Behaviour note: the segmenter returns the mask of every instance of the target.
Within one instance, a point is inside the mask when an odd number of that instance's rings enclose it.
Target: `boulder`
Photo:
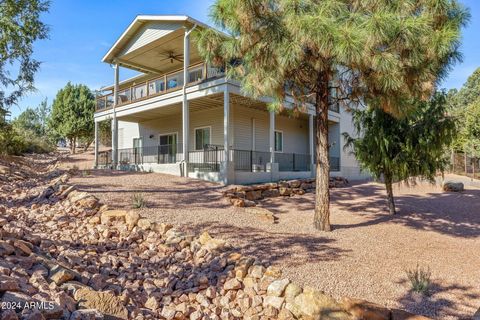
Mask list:
[[[132,210],[131,210],[127,212],[125,216],[125,221],[130,231],[131,230],[137,225],[137,223],[140,219],[140,215],[136,212]]]
[[[274,214],[269,210],[264,208],[258,207],[250,207],[252,208],[247,208],[245,209],[246,213],[254,215],[258,218],[262,220],[267,222],[274,223],[276,222],[276,218]]]
[[[74,279],[76,275],[71,271],[64,268],[58,267],[54,272],[50,278],[53,282],[58,285],[62,285],[64,283]]]
[[[269,189],[262,191],[262,196],[263,198],[276,197],[280,196],[280,193],[278,189]]]
[[[454,182],[448,181],[443,184],[443,191],[452,192],[460,192],[464,191],[464,184],[461,182]]]
[[[267,295],[269,296],[273,296],[278,297],[282,296],[285,290],[285,289],[290,282],[290,280],[285,278],[286,279],[276,280],[274,281],[268,286],[267,291]]]
[[[246,199],[252,201],[258,200],[262,198],[262,191],[260,190],[253,190],[251,191],[247,191],[246,194]]]
[[[103,292],[95,291],[87,288],[83,288],[76,291],[74,295],[74,299],[78,302],[79,309],[95,309],[102,313],[106,319],[128,319],[128,312],[123,304],[122,300],[118,297],[109,292]]]
[[[310,288],[305,288],[304,292],[295,297],[294,302],[286,304],[286,308],[298,318],[302,317],[310,319],[350,319],[351,317],[335,299],[321,292],[315,291]]]
[[[355,317],[359,319],[384,320],[390,320],[391,315],[391,311],[388,309],[379,305],[366,301],[358,299],[344,298],[342,302],[344,309]]]
[[[280,195],[283,196],[290,196],[292,193],[292,189],[287,187],[280,187],[279,190]]]
[[[302,288],[296,284],[294,283],[289,283],[285,289],[284,296],[287,302],[291,302],[294,301],[295,297],[302,293]]]
[[[114,222],[122,222],[124,223],[126,219],[127,211],[123,210],[107,210],[101,213],[101,217],[100,219],[102,224],[106,224]]]

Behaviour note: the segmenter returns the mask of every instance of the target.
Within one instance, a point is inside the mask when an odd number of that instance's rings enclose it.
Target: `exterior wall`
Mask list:
[[[241,150],[270,151],[269,140],[269,114],[267,110],[260,110],[239,106],[235,106],[234,129],[234,148]],[[309,154],[308,128],[308,120],[302,119],[290,118],[286,116],[275,115],[275,130],[283,131],[283,153],[290,153]]]
[[[118,121],[118,148],[120,149],[133,148],[133,138],[137,138],[141,136],[139,130],[139,125],[138,123],[122,121]]]
[[[352,154],[350,149],[343,151],[344,146],[346,141],[342,134],[342,133],[347,132],[352,136],[356,136],[355,130],[353,124],[352,118],[352,114],[346,110],[342,106],[340,109],[340,130],[341,136],[340,136],[341,158],[341,170],[338,175],[349,178],[351,180],[357,180],[369,178],[371,176],[366,172],[361,172],[359,164],[354,155]]]

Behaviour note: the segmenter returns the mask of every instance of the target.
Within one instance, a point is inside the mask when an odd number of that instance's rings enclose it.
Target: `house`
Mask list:
[[[114,84],[103,88],[104,95],[98,97],[95,117],[95,166],[129,170],[155,171],[232,184],[243,184],[314,176],[314,144],[315,140],[314,109],[308,106],[300,115],[293,116],[288,112],[276,114],[267,110],[268,98],[254,99],[244,94],[238,81],[226,78],[224,69],[208,65],[201,58],[190,32],[197,28],[210,28],[203,23],[187,16],[142,16],[136,17],[103,58],[103,62],[112,64],[114,72]],[[342,131],[352,133],[351,115],[338,105],[331,105],[329,113],[329,130],[331,174],[354,179],[362,177],[354,157],[343,149]],[[112,121],[112,151],[99,151],[99,125],[100,121]],[[121,67],[140,71],[139,75],[124,81],[119,81],[119,71]]]

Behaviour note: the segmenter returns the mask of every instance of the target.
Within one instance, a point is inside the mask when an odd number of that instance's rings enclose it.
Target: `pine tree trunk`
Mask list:
[[[321,231],[331,231],[330,218],[330,204],[329,181],[330,168],[329,161],[328,130],[328,102],[329,89],[328,91],[329,75],[326,73],[321,73],[317,81],[316,108],[316,188],[315,205],[314,224],[315,228]]]
[[[76,152],[76,138],[75,136],[72,140],[71,150],[72,154],[75,154]]]
[[[385,175],[385,183],[387,194],[387,199],[388,203],[389,211],[391,215],[395,215],[396,213],[395,203],[394,198],[393,192],[392,179],[389,175]]]

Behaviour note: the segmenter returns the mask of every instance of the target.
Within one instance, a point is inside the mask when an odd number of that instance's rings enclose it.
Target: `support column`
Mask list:
[[[226,163],[230,162],[230,152],[229,146],[230,138],[229,134],[230,122],[230,105],[228,85],[225,86],[224,95],[224,150],[225,156],[224,156]]]
[[[184,38],[183,58],[184,62],[183,69],[183,89],[182,96],[183,94],[182,111],[182,125],[183,143],[183,147],[182,149],[184,157],[185,165],[185,176],[188,176],[187,168],[187,164],[189,160],[188,154],[189,148],[189,112],[188,99],[187,95],[186,90],[189,80],[189,75],[188,71],[190,59],[190,33],[196,28],[195,24],[189,31],[186,26],[184,27],[185,31]]]
[[[312,166],[311,170],[315,169],[314,168],[314,156],[315,152],[314,143],[314,119],[313,115],[309,114],[309,146],[310,158],[310,162]]]
[[[95,134],[94,147],[94,168],[97,169],[98,167],[98,162],[99,144],[99,123],[96,121],[95,120],[94,129]]]
[[[270,110],[269,129],[269,135],[270,155],[270,163],[274,163],[275,161],[275,112],[271,111]]]
[[[113,168],[116,169],[118,164],[118,121],[116,115],[116,107],[118,106],[119,98],[118,94],[119,90],[119,67],[118,63],[115,63],[114,68],[114,79],[113,102],[113,108],[112,131],[112,160]]]

